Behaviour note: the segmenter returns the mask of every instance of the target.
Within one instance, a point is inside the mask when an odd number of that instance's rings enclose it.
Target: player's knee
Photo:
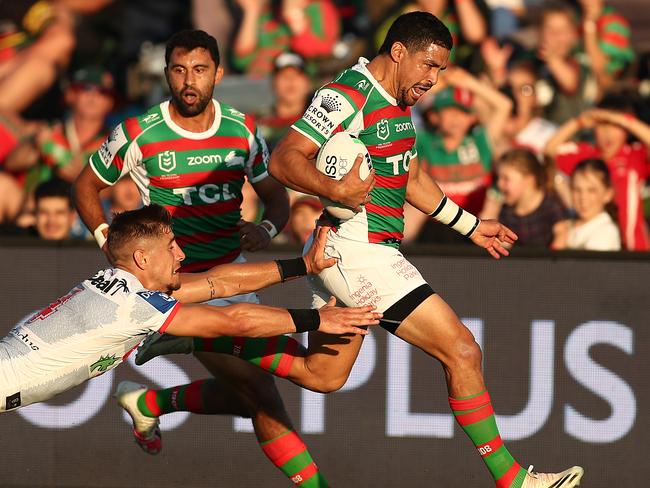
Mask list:
[[[452,350],[450,355],[454,364],[464,367],[480,367],[482,360],[482,352],[478,344],[469,330],[463,327],[463,329],[459,334],[458,338],[454,341]]]
[[[326,394],[335,392],[341,389],[346,383],[347,377],[341,376],[340,377],[324,378],[320,378],[311,385],[312,391],[319,393]]]

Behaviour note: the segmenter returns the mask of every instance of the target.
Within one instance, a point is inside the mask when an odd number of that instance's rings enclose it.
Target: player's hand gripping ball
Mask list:
[[[318,170],[334,180],[340,180],[351,170],[358,154],[362,154],[364,159],[359,167],[359,178],[365,180],[372,169],[372,161],[366,146],[357,138],[345,132],[339,132],[326,141],[317,155],[316,166]],[[356,213],[353,208],[322,197],[320,199],[328,213],[341,220],[347,220],[353,217]]]

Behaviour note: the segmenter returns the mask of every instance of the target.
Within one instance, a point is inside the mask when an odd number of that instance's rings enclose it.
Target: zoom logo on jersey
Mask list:
[[[413,130],[413,126],[411,122],[406,122],[402,123],[398,123],[395,125],[396,129],[396,132],[401,132],[411,130]]]
[[[189,166],[195,165],[208,164],[220,164],[223,160],[222,156],[213,154],[213,155],[194,156],[190,156],[187,158]]]
[[[114,277],[112,280],[105,280],[102,275],[96,276],[91,279],[90,283],[102,292],[107,295],[109,291],[113,292],[109,294],[112,296],[116,293],[121,290],[125,293],[128,293],[129,291],[126,280],[123,278],[119,279]]]

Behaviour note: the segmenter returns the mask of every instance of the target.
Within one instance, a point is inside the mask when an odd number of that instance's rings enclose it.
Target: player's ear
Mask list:
[[[149,258],[146,252],[142,249],[135,249],[133,252],[133,258],[134,262],[139,268],[143,270],[147,268],[149,263]]]
[[[222,66],[220,65],[218,65],[216,70],[215,77],[214,82],[215,80],[215,85],[220,83],[221,80],[224,74],[224,70]]]
[[[391,47],[390,52],[391,57],[394,62],[399,63],[403,59],[406,54],[406,46],[400,42],[394,42]]]

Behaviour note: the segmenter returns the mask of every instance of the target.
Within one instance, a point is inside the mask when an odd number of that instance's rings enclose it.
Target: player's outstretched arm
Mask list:
[[[434,180],[420,168],[418,160],[414,158],[410,162],[409,179],[407,185],[406,200],[413,206],[469,238],[477,245],[486,249],[496,260],[502,255],[506,256],[510,254],[501,243],[513,244],[517,239],[516,234],[504,225],[494,220],[481,220],[464,210],[447,198]]]
[[[222,307],[198,304],[181,305],[165,332],[173,335],[209,338],[223,336],[268,337],[297,332],[306,332],[316,330],[330,334],[367,334],[367,330],[358,327],[377,325],[382,314],[373,312],[373,306],[354,308],[338,308],[334,306],[335,302],[332,298],[329,303],[319,310],[305,309],[284,309],[262,305],[243,303]]]
[[[290,280],[308,274],[318,274],[326,268],[333,266],[337,261],[333,258],[326,258],[324,252],[328,232],[330,228],[326,226],[320,226],[316,229],[313,243],[308,252],[301,258],[258,263],[227,264],[214,267],[203,273],[181,273],[181,288],[173,293],[174,298],[184,303],[199,303],[215,298],[228,297],[253,292],[278,283]]]

